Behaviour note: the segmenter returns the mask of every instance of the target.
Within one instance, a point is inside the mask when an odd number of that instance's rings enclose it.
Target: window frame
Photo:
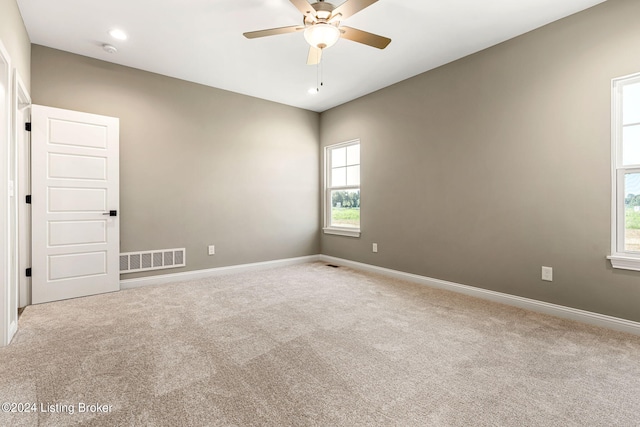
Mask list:
[[[361,222],[358,228],[350,227],[341,227],[331,225],[331,192],[336,189],[345,190],[352,190],[357,189],[361,192],[361,161],[362,157],[360,157],[360,175],[359,180],[360,184],[357,186],[338,186],[334,187],[330,185],[331,171],[332,170],[331,155],[332,150],[359,144],[361,154],[362,146],[359,138],[331,145],[324,147],[324,180],[323,184],[324,188],[323,201],[324,223],[323,232],[327,234],[358,238],[361,234]]]
[[[624,165],[623,158],[623,89],[627,85],[640,83],[640,72],[626,76],[612,79],[612,109],[611,123],[612,127],[611,142],[611,177],[612,189],[611,196],[611,255],[607,257],[614,268],[640,271],[640,252],[625,250],[625,243],[625,175],[632,173],[640,173],[640,164]]]

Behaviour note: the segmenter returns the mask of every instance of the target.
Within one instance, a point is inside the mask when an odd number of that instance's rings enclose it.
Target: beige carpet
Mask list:
[[[640,425],[640,337],[609,331],[367,273],[316,263],[155,287],[28,307],[20,318],[20,329],[11,346],[0,349],[0,402],[37,403],[37,413],[0,413],[0,425],[179,426],[628,426]],[[106,413],[79,412],[81,404],[112,405]]]

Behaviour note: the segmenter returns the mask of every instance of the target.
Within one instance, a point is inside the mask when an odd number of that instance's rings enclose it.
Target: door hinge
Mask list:
[[[31,204],[32,203],[31,199],[31,195],[26,195],[26,202],[27,204]]]
[[[26,122],[25,125],[25,130],[31,132],[31,124],[30,122]]]
[[[26,277],[31,277],[32,275],[32,270],[31,268],[27,268],[26,271]]]

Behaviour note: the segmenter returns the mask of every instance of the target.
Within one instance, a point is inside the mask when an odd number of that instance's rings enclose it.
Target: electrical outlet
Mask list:
[[[549,282],[553,281],[553,271],[552,267],[548,267],[542,266],[542,274],[541,279],[544,281],[549,281]]]
[[[377,243],[373,243],[372,245],[372,249],[373,253],[377,253],[378,251],[378,245]]]
[[[209,245],[208,248],[208,255],[214,255],[215,253],[215,246],[213,245]]]

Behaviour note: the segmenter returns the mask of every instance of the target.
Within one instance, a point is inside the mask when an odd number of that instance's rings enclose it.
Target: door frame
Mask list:
[[[11,80],[12,70],[10,57],[4,45],[0,39],[0,83],[5,89],[4,96],[0,97],[0,166],[0,225],[0,278],[2,285],[2,290],[0,294],[0,345],[7,345],[17,329],[17,305],[14,317],[11,297],[12,291],[16,292],[18,288],[13,288],[10,282],[11,270],[11,251],[15,248],[10,248],[10,229],[9,218],[10,194],[9,189],[11,160],[9,155],[12,136],[12,99]]]
[[[26,269],[31,267],[31,205],[26,203],[26,196],[31,194],[30,174],[31,170],[31,145],[30,134],[25,128],[25,123],[30,122],[31,108],[31,98],[17,69],[14,75],[14,98],[15,102],[14,109],[16,117],[14,130],[15,134],[14,139],[17,147],[16,151],[17,157],[16,177],[17,187],[16,193],[17,209],[17,233],[18,255],[17,259],[18,285],[18,307],[24,307],[31,304],[31,279],[26,274]]]

